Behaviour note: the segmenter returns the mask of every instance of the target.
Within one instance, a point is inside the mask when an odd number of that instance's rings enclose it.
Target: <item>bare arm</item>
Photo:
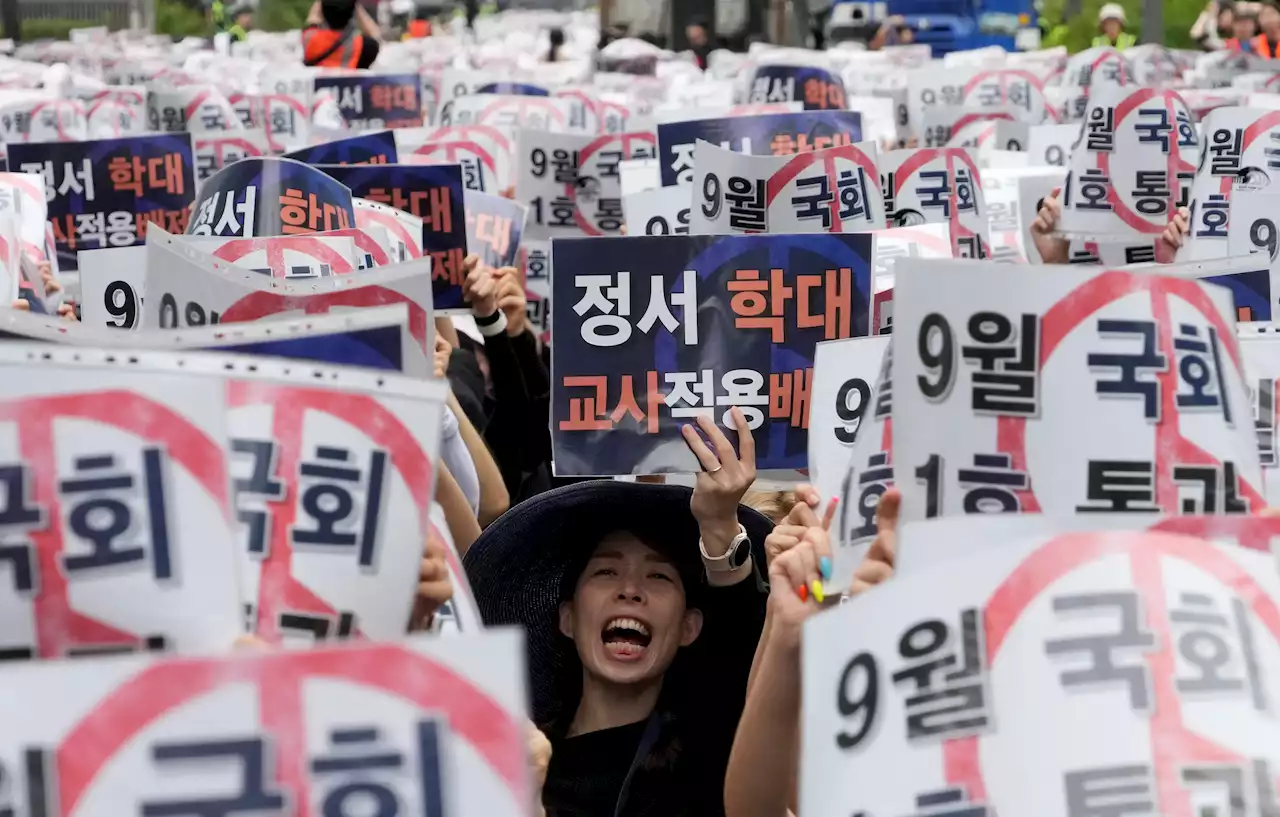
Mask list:
[[[323,18],[320,0],[316,0],[312,5],[308,13],[306,20],[306,25],[319,25],[323,23]]]
[[[439,469],[439,478],[436,493],[436,500],[441,506],[459,557],[463,556],[481,533],[479,523],[473,514],[464,494],[446,467],[442,463]]]
[[[377,24],[371,17],[361,4],[357,2],[355,14],[355,18],[358,26],[364,35],[376,40],[381,40],[381,31]]]
[[[458,421],[459,432],[475,467],[480,489],[478,523],[483,528],[503,514],[510,506],[510,498],[500,470],[488,447],[458,403],[455,395],[450,390],[448,403]]]
[[[436,334],[445,338],[453,348],[461,347],[457,331],[451,319],[446,316],[439,316],[434,319]]]

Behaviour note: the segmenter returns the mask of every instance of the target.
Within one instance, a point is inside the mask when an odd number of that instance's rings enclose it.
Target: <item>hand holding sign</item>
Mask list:
[[[1034,243],[1043,263],[1048,264],[1060,264],[1069,262],[1070,242],[1055,233],[1061,216],[1061,205],[1058,198],[1059,192],[1055,190],[1054,194],[1044,199],[1038,210],[1037,216],[1030,229]]]
[[[818,611],[825,598],[823,587],[824,576],[820,566],[830,567],[830,541],[826,530],[817,526],[806,528],[802,539],[796,546],[781,554],[770,563],[769,572],[771,590],[769,604],[774,615],[773,636],[785,644],[798,645],[803,623],[814,613]]]
[[[503,267],[495,272],[498,279],[497,290],[497,306],[507,315],[507,332],[510,337],[517,337],[528,329],[527,298],[515,267]]]
[[[426,541],[425,551],[420,564],[419,579],[410,627],[411,631],[427,629],[436,611],[451,600],[453,596],[453,587],[450,579],[447,562],[447,545],[429,532]]]
[[[894,573],[897,551],[897,533],[901,496],[898,490],[890,488],[881,497],[876,509],[875,517],[877,529],[876,537],[860,565],[855,572],[849,595],[855,595],[892,577]]]
[[[479,256],[469,254],[464,261],[463,270],[465,277],[463,287],[464,300],[471,305],[473,314],[479,317],[488,317],[494,314],[497,309],[496,303],[498,287],[493,270],[479,263]]]
[[[742,410],[734,406],[729,413],[738,432],[739,453],[735,454],[734,448],[713,417],[701,414],[695,418],[698,426],[711,442],[714,452],[702,439],[692,425],[685,424],[681,429],[685,441],[700,463],[702,470],[697,476],[690,508],[701,529],[705,551],[712,559],[727,554],[731,543],[738,533],[737,509],[741,499],[756,477],[755,445],[750,426]]]

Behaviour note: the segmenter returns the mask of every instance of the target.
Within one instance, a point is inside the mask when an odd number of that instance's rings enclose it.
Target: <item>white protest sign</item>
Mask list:
[[[21,265],[22,251],[18,219],[13,215],[0,215],[0,303],[7,304],[18,298],[23,276]]]
[[[157,132],[189,132],[193,133],[220,132],[242,129],[240,118],[227,98],[213,85],[190,85],[178,87],[158,87],[154,85],[148,89],[148,123],[150,130]]]
[[[142,307],[147,275],[147,253],[145,245],[130,246],[81,251],[78,255],[81,319],[87,326],[137,330],[142,326],[143,312]]]
[[[56,255],[52,250],[47,219],[47,201],[44,181],[40,174],[30,173],[0,173],[0,213],[14,212],[20,220],[22,245],[24,253],[36,260],[48,260],[56,262]]]
[[[1087,116],[1080,139],[1073,149],[1061,199],[1062,213],[1059,223],[1060,232],[1077,238],[1155,236],[1164,231],[1178,206],[1187,201],[1199,158],[1199,144],[1189,111],[1176,92],[1142,88],[1108,86],[1094,89],[1090,97]]]
[[[1002,147],[997,138],[997,123],[1015,124],[1012,114],[999,110],[986,110],[961,106],[934,106],[924,110],[921,146],[926,148],[947,147],[986,148]]]
[[[941,71],[936,65],[911,71],[908,81],[907,103],[916,136],[923,136],[925,124],[931,110],[938,107],[965,107],[973,109],[1006,111],[1020,121],[1033,125],[1041,124],[1050,115],[1042,81],[1030,71],[1016,69],[950,68]]]
[[[421,161],[431,163],[458,164],[462,171],[464,187],[474,191],[498,195],[515,185],[514,138],[510,132],[483,125],[459,125],[451,127],[431,128],[398,128],[391,131],[395,136],[398,154],[402,163],[411,164]]]
[[[848,109],[859,113],[861,117],[862,133],[862,140],[870,142],[880,147],[908,137],[905,119],[900,121],[894,99],[876,96],[850,96],[846,97]]]
[[[251,368],[237,367],[228,392],[236,512],[242,524],[241,585],[256,614],[255,634],[269,643],[312,643],[332,638],[394,639],[405,632],[415,595],[428,522],[447,384],[443,381],[255,358]]]
[[[281,357],[312,360],[335,347],[326,343],[342,343],[341,335],[362,336],[372,332],[379,352],[385,351],[388,364],[398,361],[398,371],[408,375],[427,378],[431,371],[424,352],[411,333],[408,304],[392,304],[293,318],[269,318],[249,323],[219,324],[162,332],[129,333],[80,322],[70,322],[55,316],[12,310],[0,314],[0,332],[36,341],[106,349],[147,349],[159,351],[221,351],[255,354],[260,350],[245,351],[242,347],[255,347],[269,344],[273,353]],[[398,346],[388,343],[385,332],[395,330]],[[292,342],[305,343],[305,348],[280,346]]]
[[[443,126],[484,125],[501,128],[538,130],[566,134],[587,134],[586,128],[572,121],[573,104],[570,100],[551,97],[491,94],[477,94],[457,98],[442,104],[436,123]]]
[[[752,156],[727,150],[699,139],[694,155],[694,175],[690,233],[696,235],[718,235],[740,233],[779,233],[862,232],[885,228],[886,224],[876,146],[866,142],[786,156]]]
[[[1035,125],[1029,128],[1027,152],[1030,154],[1032,163],[1065,168],[1071,158],[1075,144],[1081,134],[1081,126],[1074,124]]]
[[[6,669],[0,682],[0,718],[5,724],[0,753],[13,803],[54,803],[66,817],[111,817],[125,810],[162,813],[223,808],[244,802],[262,814],[344,814],[362,806],[384,805],[396,813],[526,816],[531,798],[527,758],[525,669],[521,634],[512,628],[486,631],[462,640],[417,636],[395,642],[306,651],[245,651],[217,656],[154,661],[143,657],[34,664]]]
[[[278,153],[305,147],[310,143],[312,126],[311,121],[311,93],[277,93],[258,97],[263,113],[263,120],[273,153]]]
[[[625,159],[619,163],[620,191],[624,199],[636,193],[662,187],[659,162],[658,158],[637,158],[635,159]]]
[[[389,205],[360,198],[353,198],[357,227],[383,239],[385,243],[383,249],[391,263],[400,263],[423,258],[422,220],[412,214]]]
[[[148,330],[196,327],[217,323],[235,323],[302,312],[308,314],[404,302],[409,306],[411,332],[426,352],[432,350],[432,284],[430,258],[422,258],[372,271],[301,281],[280,281],[227,264],[180,242],[164,240],[157,230],[146,244],[148,270],[162,270],[162,274],[147,277],[144,322]]]
[[[1280,694],[1280,626],[1275,615],[1280,586],[1271,554],[1179,534],[1159,532],[1066,532],[996,544],[978,528],[972,556],[894,579],[806,622],[802,642],[802,747],[799,811],[809,817],[910,814],[944,804],[952,813],[1037,815],[1047,817],[1109,813],[1169,813],[1154,803],[1196,803],[1199,813],[1225,814],[1262,792],[1265,804],[1274,801],[1273,717],[1267,704]],[[1039,751],[1045,734],[1053,734],[1052,751]],[[857,776],[859,786],[832,785]],[[956,533],[944,527],[934,538]]]
[[[526,310],[528,319],[541,336],[550,329],[551,263],[551,241],[523,240],[521,247],[521,255],[527,303]]]
[[[1156,275],[1151,271],[1046,268],[1029,277],[1017,268],[948,261],[901,261],[898,268],[894,363],[894,427],[911,431],[895,435],[892,452],[906,520],[982,512],[1087,512],[1246,513],[1263,508],[1261,476],[1235,331],[1231,292],[1196,280]]]
[[[111,86],[86,94],[83,99],[87,122],[87,135],[89,139],[110,138],[120,138],[137,135],[144,135],[147,131],[147,100],[148,92],[145,87],[130,87]]]
[[[582,128],[588,133],[607,134],[620,134],[637,128],[631,126],[637,118],[628,106],[604,98],[593,88],[563,88],[556,91],[554,95],[558,98],[569,99],[578,107],[574,117],[581,115],[584,119]]]
[[[1016,180],[1017,192],[1017,203],[1020,225],[1022,232],[1021,245],[1028,263],[1040,265],[1043,261],[1029,229],[1037,217],[1044,200],[1053,194],[1053,191],[1060,188],[1064,179],[1064,172],[1058,171],[1040,173],[1033,170],[1018,176]]]
[[[881,151],[878,160],[887,218],[890,226],[903,227],[934,223],[949,223],[955,257],[984,258],[989,256],[988,227],[980,173],[971,151],[960,148]]]
[[[1038,202],[1062,182],[1061,172],[1046,168],[1034,168],[1013,170],[988,168],[982,171],[982,176],[991,242],[991,260],[1027,264],[1034,255],[1036,264],[1041,262],[1030,233],[1030,227],[1038,211]],[[1032,198],[1031,207],[1024,209],[1021,198],[1024,187]],[[1029,178],[1037,181],[1024,184],[1023,180]],[[1038,192],[1046,187],[1045,193]]]
[[[0,136],[5,144],[14,143],[81,141],[88,139],[88,127],[84,107],[79,100],[36,97],[23,101],[17,101],[0,104]]]
[[[385,228],[367,225],[361,227],[310,234],[314,238],[346,238],[352,240],[354,247],[354,259],[358,270],[367,270],[393,263],[388,254],[389,241]]]
[[[666,124],[697,121],[709,119],[719,119],[782,113],[801,113],[804,109],[804,101],[784,102],[710,106],[699,104],[686,105],[675,108],[661,108],[655,111],[656,124]]]
[[[882,336],[818,342],[815,348],[808,437],[808,459],[809,479],[825,500],[840,496],[844,478],[855,441],[865,417],[870,427],[869,411],[872,393],[890,337]]]
[[[219,133],[201,133],[193,138],[196,178],[198,182],[202,182],[226,166],[247,158],[270,155],[271,149],[265,130],[254,129]]]
[[[519,171],[515,199],[530,207],[524,234],[535,240],[560,237],[597,236],[618,233],[624,223],[619,167],[621,161],[636,158],[653,158],[656,154],[655,136],[649,132],[598,136],[582,136],[521,129],[518,139],[517,155]]]
[[[893,285],[896,260],[903,258],[953,258],[950,225],[943,223],[889,229],[874,232],[873,249],[873,293],[869,326],[872,335],[887,334],[891,331],[893,310]]]
[[[1277,401],[1277,387],[1280,383],[1280,337],[1266,334],[1246,333],[1242,331],[1239,338],[1240,349],[1243,357],[1247,388],[1250,396],[1258,450],[1265,486],[1265,496],[1269,507],[1280,507],[1280,458],[1277,447],[1277,421],[1280,417],[1280,405]]]
[[[275,236],[256,238],[225,238],[209,236],[173,235],[172,240],[238,266],[276,278],[296,279],[348,274],[357,270],[355,245],[352,238],[335,236],[331,234],[306,234],[293,236]]]
[[[8,657],[60,657],[77,653],[127,651],[136,648],[181,652],[226,650],[243,630],[229,510],[224,380],[216,376],[195,376],[183,370],[181,356],[131,353],[129,363],[97,350],[11,342],[0,344],[0,464],[7,500],[3,522],[6,560],[12,569],[0,585],[0,653]],[[13,737],[13,719],[4,717],[6,741]]]
[[[692,188],[687,186],[659,187],[623,196],[623,204],[628,236],[690,234]]]

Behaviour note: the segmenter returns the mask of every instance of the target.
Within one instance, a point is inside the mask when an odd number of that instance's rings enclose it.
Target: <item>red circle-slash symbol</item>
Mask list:
[[[320,389],[301,388],[260,381],[233,382],[229,389],[229,405],[235,408],[263,404],[273,406],[271,438],[278,445],[275,474],[286,485],[283,498],[267,503],[271,514],[271,540],[266,558],[262,561],[257,602],[257,635],[271,643],[280,642],[279,615],[288,611],[336,617],[338,611],[292,576],[293,548],[290,531],[296,519],[298,491],[296,476],[305,454],[302,441],[306,415],[310,412],[324,412],[362,431],[376,447],[390,452],[393,471],[398,472],[409,489],[420,519],[416,530],[397,529],[388,535],[413,537],[416,542],[426,542],[433,475],[433,466],[411,431],[373,396]]]
[[[548,125],[553,123],[561,127],[566,126],[566,114],[554,104],[554,98],[522,96],[511,98],[503,98],[486,106],[475,118],[475,124],[482,125],[489,125],[489,118],[506,112],[510,108],[514,107],[519,123],[524,126],[528,115],[531,110],[539,110],[546,115]]]
[[[1158,98],[1175,127],[1167,136],[1170,142],[1170,148],[1166,163],[1169,191],[1165,212],[1171,217],[1175,211],[1179,195],[1178,172],[1195,172],[1195,163],[1184,160],[1177,139],[1177,113],[1179,108],[1185,109],[1185,104],[1175,92],[1145,88],[1129,95],[1115,109],[1115,120],[1117,131],[1131,113],[1137,113],[1139,106]],[[1123,200],[1115,186],[1110,154],[1105,151],[1097,154],[1098,168],[1112,181],[1108,186],[1108,201],[1117,217],[1140,234],[1160,234],[1167,226],[1167,221],[1153,223],[1146,216],[1131,209],[1128,202]]]
[[[293,310],[301,310],[306,314],[324,314],[337,307],[361,307],[380,306],[403,303],[409,307],[409,331],[422,349],[427,350],[428,325],[426,309],[408,296],[387,287],[372,285],[366,285],[324,293],[300,295],[285,295],[269,291],[256,291],[235,302],[222,313],[220,320],[225,323],[250,322]]]
[[[71,648],[141,644],[138,634],[125,632],[74,610],[68,580],[60,563],[65,547],[58,487],[58,442],[54,423],[71,420],[99,423],[125,431],[145,442],[163,447],[168,459],[190,475],[219,508],[227,508],[227,475],[224,448],[168,406],[131,391],[117,390],[83,394],[22,398],[0,403],[0,422],[16,423],[19,430],[21,459],[32,470],[33,503],[48,512],[49,526],[29,534],[37,552],[39,589],[33,601],[37,656],[48,658],[62,657]]]
[[[245,239],[233,239],[220,246],[212,255],[232,264],[253,252],[261,250],[265,252],[268,267],[276,277],[285,277],[286,268],[285,251],[293,251],[309,257],[322,264],[328,264],[334,274],[347,274],[354,271],[350,261],[320,239],[307,236],[278,236],[265,238]]]
[[[805,170],[816,164],[821,164],[828,181],[829,189],[838,189],[838,173],[836,167],[836,160],[845,160],[863,169],[866,174],[868,186],[867,195],[880,199],[879,174],[874,161],[855,145],[843,145],[819,151],[800,153],[790,160],[769,178],[766,187],[766,208],[771,207],[789,183]],[[841,204],[837,196],[827,204],[831,218],[831,227],[829,232],[838,233],[843,231],[843,225],[839,213]],[[871,202],[867,202],[869,212]]]
[[[896,172],[894,182],[894,201],[898,201],[907,182],[928,164],[936,159],[945,159],[949,191],[950,221],[953,253],[960,249],[959,241],[963,238],[972,238],[981,245],[981,257],[989,256],[989,248],[979,235],[961,224],[956,179],[956,159],[968,167],[975,198],[981,194],[981,180],[979,170],[967,150],[960,148],[941,148],[937,149],[917,149],[904,161]]]
[[[1154,699],[1149,714],[1153,775],[1161,814],[1167,817],[1195,817],[1190,795],[1181,785],[1181,770],[1188,765],[1241,763],[1245,757],[1196,734],[1183,723],[1181,702],[1175,684],[1175,638],[1171,635],[1162,560],[1172,558],[1200,569],[1242,599],[1274,639],[1280,642],[1280,610],[1262,587],[1231,558],[1197,538],[1163,532],[1129,532],[1075,533],[1054,537],[1021,562],[992,593],[985,606],[986,666],[993,667],[1008,636],[1024,612],[1059,579],[1076,569],[1109,556],[1128,555],[1135,585],[1143,597],[1147,629],[1155,634],[1157,647],[1144,656],[1151,678]],[[989,799],[980,754],[981,735],[947,740],[943,745],[944,772],[949,785],[962,786],[970,798],[979,802]],[[1270,536],[1280,535],[1280,527],[1272,520],[1260,520],[1269,527]],[[1247,526],[1258,526],[1259,520],[1240,520]]]
[[[520,803],[527,777],[522,726],[510,713],[462,674],[432,658],[395,645],[369,645],[355,654],[344,650],[289,651],[244,655],[231,659],[178,659],[150,665],[112,691],[69,731],[57,749],[58,801],[63,817],[72,816],[101,773],[142,731],[182,705],[233,685],[249,683],[257,690],[259,719],[274,747],[275,782],[289,793],[294,815],[311,816],[304,686],[307,679],[342,681],[394,696],[426,713],[443,712],[448,718],[449,732],[474,747],[481,759],[502,780],[513,799]]]
[[[587,236],[597,237],[605,234],[583,211],[582,204],[593,204],[600,199],[598,188],[590,194],[579,185],[581,179],[593,179],[602,184],[601,174],[591,175],[585,172],[590,165],[590,159],[603,152],[604,148],[616,142],[620,143],[620,151],[624,159],[629,159],[634,155],[638,145],[648,145],[656,150],[656,139],[654,134],[646,132],[605,135],[593,140],[579,152],[578,177],[574,182],[565,185],[565,196],[574,202],[574,218],[579,228]]]
[[[1178,512],[1178,487],[1173,478],[1174,465],[1220,465],[1216,458],[1183,436],[1179,425],[1180,411],[1177,406],[1178,370],[1169,301],[1174,297],[1182,299],[1199,312],[1217,332],[1232,365],[1240,372],[1242,364],[1233,326],[1227,325],[1202,285],[1196,280],[1166,278],[1147,274],[1113,270],[1100,273],[1058,300],[1042,317],[1039,368],[1042,373],[1054,352],[1070,333],[1106,306],[1129,295],[1145,292],[1150,294],[1152,316],[1157,328],[1159,351],[1170,363],[1164,371],[1156,374],[1160,397],[1160,420],[1155,429],[1154,458],[1157,504],[1168,513]],[[1027,418],[1002,416],[997,419],[997,449],[1011,457],[1013,469],[1027,471],[1026,437]],[[1239,494],[1255,509],[1265,508],[1266,502],[1260,491],[1239,475]],[[1032,488],[1018,492],[1022,509],[1028,513],[1042,510]]]

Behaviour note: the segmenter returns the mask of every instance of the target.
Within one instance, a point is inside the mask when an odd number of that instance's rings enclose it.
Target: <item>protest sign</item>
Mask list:
[[[527,214],[527,207],[502,197],[465,190],[464,197],[468,252],[479,255],[483,264],[496,269],[515,265]]]
[[[0,756],[10,786],[5,801],[29,814],[54,801],[66,817],[104,817],[125,808],[150,813],[250,804],[261,813],[346,814],[361,804],[385,804],[408,813],[440,815],[454,813],[515,817],[526,813],[531,797],[526,751],[523,649],[519,632],[512,629],[479,632],[473,638],[444,640],[421,635],[391,643],[305,651],[259,651],[159,661],[138,657],[105,661],[51,662],[7,669],[0,684],[0,716],[6,724]]]
[[[430,257],[432,271],[435,278],[435,304],[438,309],[456,309],[462,307],[463,262],[467,254],[467,237],[461,172],[457,166],[423,166],[389,164],[379,165],[320,166],[320,170],[338,180],[359,198],[384,204],[413,216],[419,221],[421,256]]]
[[[1034,168],[1010,170],[988,168],[981,171],[991,247],[991,260],[1015,263],[1028,263],[1035,252],[1035,263],[1041,263],[1030,233],[1030,227],[1038,211],[1038,203],[1062,182],[1062,173],[1048,168]],[[1032,202],[1032,208],[1023,208],[1021,197],[1025,188]],[[1034,181],[1023,184],[1029,178]]]
[[[900,139],[905,140],[909,135],[906,131],[904,120],[899,127],[898,113],[893,99],[874,96],[848,96],[849,109],[860,114],[861,124],[861,139],[875,144],[879,147],[897,147],[896,142]]]
[[[0,173],[0,214],[11,213],[19,220],[19,234],[24,254],[38,261],[53,261],[55,274],[58,269],[56,252],[51,237],[51,230],[47,218],[47,204],[43,176],[32,173]]]
[[[1059,169],[1052,173],[1040,172],[1041,168],[1034,168],[1016,178],[1017,199],[1016,204],[1019,214],[1019,220],[1022,231],[1021,247],[1028,263],[1035,264],[1043,264],[1043,259],[1029,230],[1036,219],[1045,199],[1053,195],[1054,191],[1060,189],[1065,176]],[[1153,243],[1147,240],[1145,246],[1152,249],[1150,260],[1155,260]],[[1119,266],[1130,262],[1118,261]],[[1111,250],[1116,245],[1107,245]],[[1144,244],[1140,239],[1138,245]]]
[[[351,366],[404,373],[417,377],[431,376],[425,354],[410,332],[408,306],[403,303],[295,318],[270,318],[251,323],[218,324],[165,332],[125,333],[113,328],[11,310],[0,316],[0,339],[26,340],[105,349],[149,349],[159,351],[207,351],[286,358],[336,366]]]
[[[920,569],[813,618],[804,627],[802,677],[803,735],[799,810],[810,817],[916,813],[933,805],[971,813],[1059,815],[1195,802],[1203,812],[1224,813],[1255,793],[1269,804],[1274,790],[1275,771],[1256,748],[1268,742],[1267,702],[1278,694],[1279,584],[1271,554],[1169,532],[1064,532],[993,545],[987,529],[972,526],[936,526],[932,538],[954,540],[965,527],[975,532],[966,559],[945,562],[945,569]],[[1055,734],[1054,752],[1028,752],[1043,734]],[[852,775],[867,782],[855,787],[831,785]],[[1117,649],[1127,649],[1123,664],[1116,663]],[[928,704],[942,699],[953,705],[941,708]]]
[[[685,186],[655,188],[623,196],[623,206],[628,235],[686,235],[690,234],[692,188]]]
[[[151,87],[148,92],[147,120],[150,131],[165,133],[183,133],[223,132],[240,128],[240,119],[228,100],[217,88],[211,85],[189,85],[177,87]]]
[[[945,222],[950,225],[955,257],[965,258],[989,258],[988,226],[980,173],[969,150],[957,148],[882,151],[877,155],[886,215],[890,226],[903,227]]]
[[[659,165],[659,160],[655,158],[637,158],[619,162],[620,191],[624,199],[632,194],[662,187]]]
[[[870,289],[871,235],[811,235],[807,236],[680,236],[558,240],[552,243],[553,269],[572,272],[553,275],[552,430],[555,469],[558,475],[646,474],[697,471],[698,463],[681,438],[679,427],[698,414],[709,414],[732,430],[728,407],[739,405],[755,433],[758,466],[762,469],[804,468],[813,348],[818,341],[866,335]],[[714,314],[733,318],[708,322],[703,317]]]
[[[927,133],[925,122],[931,110],[941,107],[965,108],[971,111],[998,110],[1025,124],[1040,125],[1050,114],[1042,80],[1030,71],[1010,68],[951,68],[942,72],[930,66],[912,71],[908,83],[907,102],[911,122],[917,135],[922,137]]]
[[[545,341],[550,328],[551,278],[551,241],[531,241],[526,239],[522,242],[520,253],[523,283],[527,300],[526,313],[528,319],[535,330]]]
[[[537,130],[555,133],[586,133],[585,125],[576,127],[572,120],[573,104],[570,100],[550,97],[496,94],[475,94],[450,100],[441,106],[436,125],[447,126],[482,125],[512,130],[521,129]]]
[[[1014,125],[1013,114],[999,110],[985,110],[961,106],[934,106],[925,110],[922,120],[921,146],[926,148],[949,147],[994,148],[1001,145],[997,138],[997,124],[1002,122],[1007,125]]]
[[[222,134],[201,133],[194,141],[194,151],[196,178],[198,183],[202,183],[222,168],[246,158],[267,156],[271,150],[265,131],[258,129],[251,129]]]
[[[330,237],[351,239],[355,249],[354,257],[357,269],[367,270],[392,263],[386,249],[387,241],[385,231],[380,228],[353,228],[353,229],[330,231],[314,234],[314,237],[325,238]]]
[[[275,158],[245,159],[222,169],[202,185],[185,232],[194,235],[229,237],[250,237],[304,234],[350,228],[355,222],[351,191],[326,173],[295,160]]]
[[[913,227],[895,228],[873,232],[873,292],[869,327],[871,335],[890,334],[892,327],[893,303],[893,283],[896,270],[896,261],[902,258],[953,258],[953,251],[949,224],[930,224]]]
[[[568,99],[577,105],[583,118],[583,130],[589,133],[605,134],[618,134],[637,129],[629,126],[636,118],[628,106],[603,98],[596,92],[583,88],[563,88],[556,90],[554,95],[559,98]],[[576,109],[574,119],[578,117]]]
[[[81,98],[84,105],[87,122],[87,138],[118,138],[129,136],[143,135],[147,129],[147,108],[148,92],[146,88],[111,86],[98,90],[85,93]]]
[[[1199,159],[1199,144],[1190,113],[1176,92],[1142,88],[1108,86],[1092,90],[1082,134],[1071,154],[1068,173],[1061,196],[1062,212],[1058,227],[1063,234],[1084,238],[1158,235],[1165,229],[1177,207],[1186,205]]]
[[[749,93],[746,101],[752,104],[802,102],[806,110],[831,110],[840,111],[846,109],[845,88],[840,76],[816,66],[777,64],[766,64],[756,68],[749,82]]]
[[[469,190],[494,194],[500,194],[515,184],[514,161],[514,139],[497,128],[480,125],[437,128],[401,129],[395,131],[398,149],[405,163],[457,164],[461,167],[464,185]]]
[[[505,72],[464,69],[449,67],[444,70],[440,77],[440,92],[439,101],[441,105],[459,98],[481,94],[501,94],[545,97],[550,95],[550,89],[540,85],[511,81]]]
[[[311,136],[311,96],[308,92],[303,94],[285,93],[268,94],[259,96],[256,101],[261,110],[261,120],[265,128],[273,152],[296,150],[306,153]],[[385,155],[376,136],[372,139],[359,138],[352,148],[364,146],[364,150],[350,149],[346,153],[381,158]]]
[[[10,303],[18,298],[23,276],[21,267],[22,249],[18,223],[14,215],[2,215],[0,219],[0,299],[0,303]]]
[[[236,515],[241,523],[241,587],[253,607],[254,632],[269,644],[312,643],[332,638],[394,639],[403,634],[410,618],[426,536],[447,384],[443,381],[335,368],[315,368],[257,358],[252,368],[238,367],[229,385],[228,400]]]
[[[865,417],[867,426],[872,425],[868,411],[872,403],[872,393],[890,337],[881,336],[819,342],[815,348],[809,423],[808,448],[809,480],[824,498],[840,497],[852,449]]]
[[[421,126],[423,122],[421,91],[421,78],[416,73],[390,74],[362,72],[355,75],[315,76],[314,85],[317,92],[328,90],[333,94],[343,118],[349,128],[358,131]]]
[[[1277,402],[1277,386],[1280,382],[1280,336],[1242,329],[1239,339],[1246,379],[1246,384],[1251,402],[1255,433],[1265,486],[1265,494],[1268,508],[1280,506],[1280,458],[1277,453],[1277,421],[1280,417],[1280,406]]]
[[[778,233],[861,232],[885,228],[886,222],[874,144],[860,143],[784,157],[751,156],[735,153],[701,141],[696,148],[690,233],[696,235],[765,232]]]
[[[61,270],[76,269],[76,252],[81,249],[129,246],[144,241],[147,227],[150,223],[175,232],[185,231],[195,190],[191,138],[188,134],[77,142],[14,144],[8,145],[9,167],[19,171],[43,174],[49,222],[52,226]]]
[[[84,106],[77,100],[40,97],[0,104],[0,136],[6,145],[21,144],[36,142],[57,142],[80,141],[88,138],[87,122]]]
[[[617,234],[623,223],[619,162],[629,159],[654,157],[656,151],[653,134],[643,133],[596,136],[581,136],[522,130],[517,143],[518,172],[516,199],[528,205],[530,215],[525,230],[530,238],[539,239]]]
[[[424,351],[432,348],[430,276],[430,260],[421,259],[372,271],[296,282],[277,281],[223,262],[193,248],[158,235],[148,242],[146,270],[164,270],[160,275],[148,276],[142,323],[149,330],[168,330],[249,321],[293,313],[318,314],[341,308],[406,303],[410,309],[410,329]]]
[[[356,198],[354,202],[357,228],[378,236],[383,243],[383,250],[393,264],[422,257],[423,226],[421,220],[408,212],[377,202]]]
[[[1075,144],[1081,134],[1081,126],[1074,124],[1033,125],[1029,130],[1027,151],[1030,155],[1032,163],[1061,167],[1066,166],[1068,160],[1072,155]]]
[[[284,154],[284,158],[292,159],[311,165],[340,165],[393,164],[398,162],[398,154],[394,137],[391,131],[385,130],[330,141],[295,150]]]
[[[662,185],[691,184],[693,180],[694,148],[699,140],[710,142],[722,148],[744,154],[785,156],[862,142],[861,116],[857,112],[847,111],[810,112],[784,113],[697,120],[662,124],[657,127],[657,141]]]
[[[8,342],[0,345],[0,427],[4,428],[3,479],[7,501],[3,525],[11,578],[0,587],[0,658],[56,657],[145,649],[167,651],[224,650],[242,630],[229,512],[224,383],[220,378],[195,376],[182,371],[179,357],[139,354],[126,363],[94,350]],[[14,722],[6,716],[6,740],[13,735]]]
[[[1031,278],[1014,268],[941,261],[899,261],[893,382],[906,385],[893,395],[893,423],[913,433],[894,436],[892,454],[897,475],[914,474],[916,479],[898,479],[905,520],[983,512],[1097,513],[1101,512],[1244,513],[1262,508],[1261,481],[1228,291],[1194,280],[1161,276],[1150,270],[1046,269]]]

